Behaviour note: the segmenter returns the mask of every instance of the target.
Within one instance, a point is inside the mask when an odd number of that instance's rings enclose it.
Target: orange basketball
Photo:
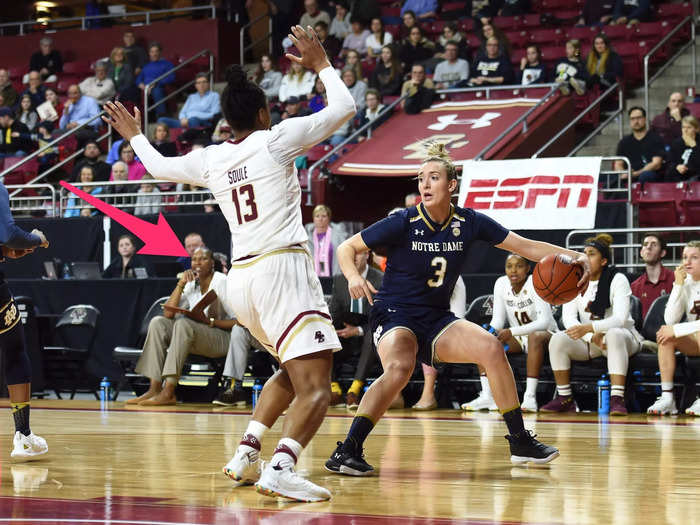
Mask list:
[[[575,298],[578,292],[577,285],[583,274],[583,268],[569,256],[564,254],[550,254],[539,261],[536,265],[533,272],[533,285],[536,292],[543,300],[553,305],[560,305],[569,302]]]

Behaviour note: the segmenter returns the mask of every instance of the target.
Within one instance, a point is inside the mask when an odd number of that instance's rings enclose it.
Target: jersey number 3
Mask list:
[[[250,183],[237,188],[232,188],[232,198],[236,211],[239,226],[245,222],[251,222],[258,218],[258,214],[253,187]],[[246,193],[244,205],[248,208],[243,216],[241,214],[241,206],[239,203],[239,193],[242,199]]]
[[[428,280],[427,283],[429,287],[440,287],[443,283],[446,272],[447,264],[447,260],[443,257],[434,257],[431,262],[431,268],[436,268],[435,271],[434,277]]]

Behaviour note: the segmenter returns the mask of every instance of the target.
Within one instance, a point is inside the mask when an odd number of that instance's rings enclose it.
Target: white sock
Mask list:
[[[572,394],[572,390],[570,384],[565,384],[567,385],[557,385],[557,390],[559,395],[565,397],[570,397]]]
[[[611,388],[611,396],[615,396],[624,397],[625,386],[623,385],[612,385]]]
[[[243,435],[243,440],[250,440],[251,437],[258,441],[258,445],[261,445],[264,436],[269,427],[261,423],[254,420],[250,420],[247,428]],[[248,445],[241,443],[238,447],[255,448]],[[259,451],[259,448],[255,449]]]
[[[528,377],[526,379],[526,389],[523,397],[536,397],[536,393],[538,382],[538,378]]]
[[[663,400],[672,401],[673,399],[673,382],[663,382],[662,380],[661,384],[662,392],[661,396]]]
[[[272,465],[284,468],[293,468],[295,465],[303,449],[302,445],[293,439],[289,438],[282,438],[278,443],[277,447],[270,461]]]
[[[487,397],[492,398],[492,394],[488,378],[486,375],[480,375],[480,380],[482,388],[482,394]]]

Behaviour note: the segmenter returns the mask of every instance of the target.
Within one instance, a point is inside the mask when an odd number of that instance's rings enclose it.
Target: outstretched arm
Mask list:
[[[363,278],[358,271],[355,265],[355,254],[369,251],[369,247],[365,243],[359,233],[346,240],[337,248],[337,257],[339,265],[348,282],[349,293],[353,299],[359,299],[365,296],[371,305],[373,302],[372,294],[378,292],[371,283]]]

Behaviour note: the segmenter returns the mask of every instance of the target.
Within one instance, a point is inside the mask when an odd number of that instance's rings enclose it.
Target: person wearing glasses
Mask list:
[[[210,89],[209,77],[207,73],[198,73],[195,79],[195,84],[196,92],[188,96],[186,101],[179,114],[179,119],[167,117],[160,117],[157,122],[166,124],[171,128],[183,128],[212,127],[215,122],[215,116],[221,113],[220,102],[220,98],[218,93]]]

